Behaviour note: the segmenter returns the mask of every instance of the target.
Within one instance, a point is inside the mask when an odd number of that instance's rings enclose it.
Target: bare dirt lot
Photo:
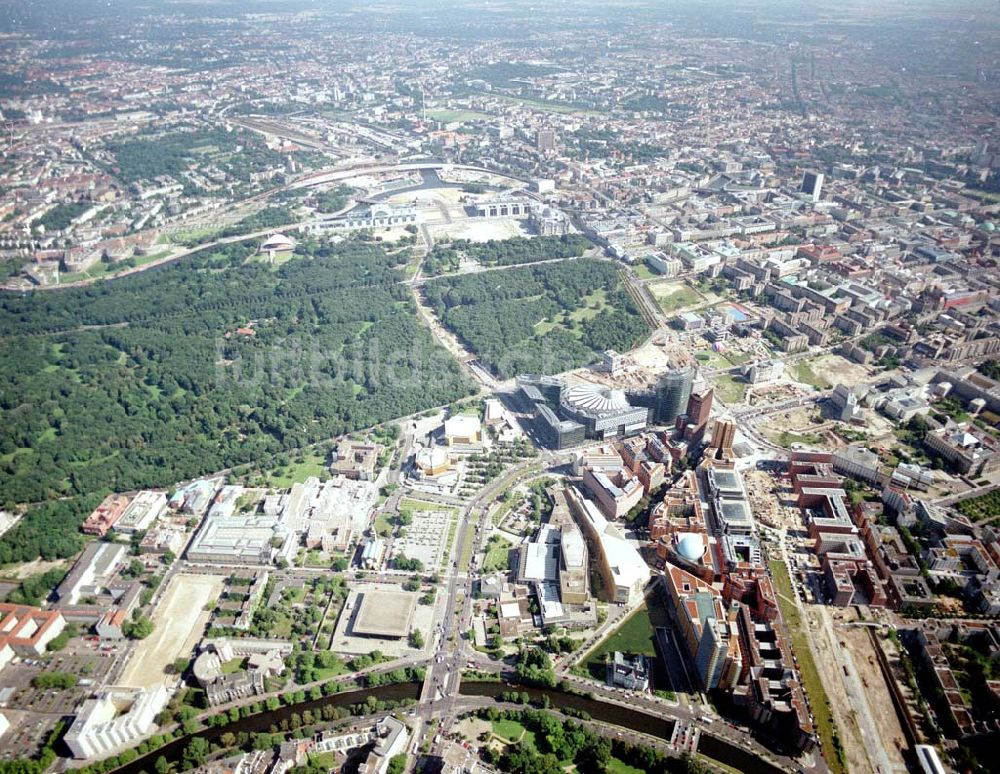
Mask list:
[[[899,770],[906,770],[901,751],[907,748],[907,742],[890,697],[890,690],[885,681],[879,668],[873,646],[866,631],[859,627],[849,629],[843,628],[838,631],[839,638],[849,650],[865,693],[865,698],[870,708],[881,743],[893,765]]]
[[[205,608],[208,603],[215,600],[221,591],[225,579],[221,576],[204,576],[178,575],[171,579],[169,587],[157,607],[152,618],[155,625],[153,633],[139,644],[132,656],[119,681],[121,685],[133,687],[146,687],[162,683],[167,666],[180,656],[188,654],[201,637],[210,614]]]
[[[874,774],[874,770],[865,751],[866,747],[852,706],[843,682],[840,663],[824,628],[816,607],[809,607],[807,614],[807,618],[815,661],[823,685],[829,698],[831,710],[845,750],[847,770],[853,773]]]
[[[491,240],[501,240],[532,235],[525,227],[525,222],[510,218],[464,218],[458,217],[451,224],[432,226],[431,232],[435,239],[462,239],[474,242],[485,242]]]
[[[837,354],[825,354],[808,361],[809,368],[815,373],[822,376],[828,376],[837,383],[852,387],[869,380],[873,369],[853,362]]]

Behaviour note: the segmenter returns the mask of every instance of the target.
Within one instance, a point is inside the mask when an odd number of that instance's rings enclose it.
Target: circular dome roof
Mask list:
[[[565,405],[580,411],[596,414],[609,413],[629,409],[630,405],[623,391],[598,385],[587,384],[573,386],[564,390],[561,396],[561,402]]]
[[[689,533],[680,537],[677,543],[676,549],[678,554],[683,558],[692,562],[698,562],[703,556],[705,552],[705,547],[699,534]]]
[[[193,667],[193,673],[195,677],[200,683],[204,684],[211,681],[221,673],[221,659],[216,653],[208,651],[203,651],[195,660]]]
[[[290,247],[294,246],[294,241],[283,234],[279,233],[274,233],[269,236],[264,243],[264,248]]]

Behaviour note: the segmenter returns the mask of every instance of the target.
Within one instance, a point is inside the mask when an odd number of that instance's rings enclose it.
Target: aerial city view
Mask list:
[[[1000,21],[994,0],[2,0],[0,29],[0,774],[324,774],[643,774],[995,772],[1000,729]]]

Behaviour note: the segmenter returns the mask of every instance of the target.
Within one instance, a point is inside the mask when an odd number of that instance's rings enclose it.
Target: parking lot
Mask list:
[[[5,704],[7,708],[55,715],[70,714],[80,700],[86,697],[93,687],[101,684],[114,662],[114,651],[98,649],[97,643],[78,640],[64,651],[44,659],[20,659],[15,663],[10,663],[0,674],[0,690],[7,688],[13,689]],[[37,689],[32,686],[32,678],[43,672],[63,672],[77,676],[78,682],[77,687],[66,689]]]
[[[403,555],[410,559],[418,559],[426,569],[431,571],[441,569],[445,554],[448,548],[446,544],[453,524],[456,518],[454,510],[428,510],[420,509],[411,511],[412,523],[401,528],[403,535],[395,539],[393,548],[394,556]]]

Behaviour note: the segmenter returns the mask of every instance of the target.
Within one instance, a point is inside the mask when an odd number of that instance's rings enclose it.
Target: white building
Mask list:
[[[156,729],[155,718],[169,700],[169,694],[162,684],[151,688],[134,690],[130,689],[110,690],[84,703],[65,736],[65,742],[76,759],[95,760],[105,758],[122,748],[132,746]]]
[[[124,563],[127,552],[127,546],[121,544],[101,542],[91,542],[84,550],[73,566],[71,570],[56,589],[56,596],[61,604],[77,605],[81,596],[97,596],[107,587],[120,565]]]
[[[748,380],[751,384],[764,383],[774,381],[782,377],[784,373],[785,363],[780,360],[765,360],[754,363],[748,367],[745,374]]]
[[[642,600],[645,588],[651,577],[650,569],[636,548],[628,542],[619,529],[607,520],[593,501],[584,499],[577,490],[567,487],[567,500],[583,531],[594,547],[606,593],[611,597],[611,601],[630,605]]]
[[[130,534],[145,530],[166,510],[167,500],[165,493],[152,491],[141,491],[132,501],[112,528],[113,531],[126,534]]]
[[[360,774],[386,774],[389,764],[393,757],[405,752],[409,735],[407,726],[392,716],[388,716],[377,723],[375,730],[376,743],[374,748],[360,768]]]
[[[880,472],[880,462],[879,455],[863,447],[857,446],[851,446],[833,453],[833,465],[835,472],[851,477],[874,482],[878,477]]]
[[[400,228],[410,225],[416,225],[419,221],[419,212],[415,207],[397,206],[380,203],[365,209],[354,210],[342,217],[314,221],[303,225],[300,230],[309,234],[320,234],[334,232],[345,232],[383,228]]]
[[[469,446],[480,445],[482,438],[482,431],[481,422],[478,416],[467,414],[459,414],[447,419],[444,424],[444,436],[448,447],[461,446]]]

